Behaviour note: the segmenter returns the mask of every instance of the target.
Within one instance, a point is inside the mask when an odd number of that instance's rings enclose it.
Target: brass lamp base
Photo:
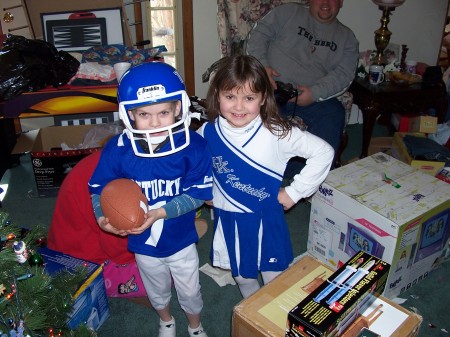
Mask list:
[[[375,37],[376,55],[373,64],[380,65],[386,65],[386,61],[383,53],[389,43],[390,39],[392,33],[389,30],[387,26],[390,21],[391,12],[395,10],[395,7],[379,6],[379,8],[382,12],[382,16],[380,20],[381,25],[380,28],[375,31]]]

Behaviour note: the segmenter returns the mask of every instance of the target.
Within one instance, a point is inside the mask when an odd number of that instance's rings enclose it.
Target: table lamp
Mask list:
[[[395,8],[403,4],[407,0],[372,0],[379,8],[382,12],[382,16],[380,20],[381,24],[381,27],[375,31],[375,37],[376,55],[373,64],[382,65],[386,63],[384,58],[383,53],[385,49],[388,45],[390,40],[391,33],[387,27],[390,20],[389,18],[391,14],[391,12],[395,10]]]

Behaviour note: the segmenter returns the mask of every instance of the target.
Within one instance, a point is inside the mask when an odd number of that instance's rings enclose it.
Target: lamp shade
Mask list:
[[[379,6],[390,7],[396,7],[401,5],[407,0],[372,0],[375,4]]]

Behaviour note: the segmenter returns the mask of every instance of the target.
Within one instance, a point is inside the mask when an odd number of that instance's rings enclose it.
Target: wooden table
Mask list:
[[[444,84],[429,88],[422,88],[420,83],[408,86],[404,86],[389,82],[385,82],[378,85],[371,85],[367,78],[356,78],[352,84],[349,90],[353,95],[353,102],[361,109],[363,117],[363,133],[361,158],[366,157],[374,126],[376,121],[379,116],[384,117],[380,120],[389,121],[392,113],[397,113],[403,115],[425,112],[430,108],[435,108],[438,119],[438,123],[444,123],[447,110],[447,92]]]

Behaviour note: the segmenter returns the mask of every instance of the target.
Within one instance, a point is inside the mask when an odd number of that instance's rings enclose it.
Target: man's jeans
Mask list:
[[[294,115],[302,118],[307,127],[307,131],[327,141],[334,149],[336,154],[341,143],[343,131],[345,124],[345,110],[341,102],[336,98],[332,98],[325,101],[317,102],[307,106],[299,106],[294,103],[289,102],[285,105],[280,107],[280,112],[282,116],[287,117]],[[305,165],[303,164],[296,168],[290,175],[298,173],[300,169]],[[334,161],[332,166],[334,168]]]

